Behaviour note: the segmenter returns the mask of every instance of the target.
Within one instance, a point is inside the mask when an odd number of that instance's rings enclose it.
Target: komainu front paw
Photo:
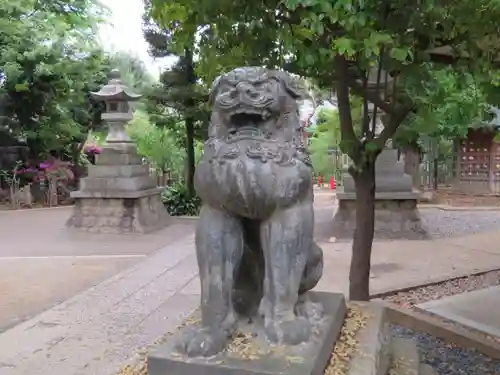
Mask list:
[[[296,317],[295,319],[291,320],[266,323],[265,328],[266,334],[269,340],[276,343],[282,343],[290,345],[296,345],[309,340],[312,331],[310,322],[305,317]]]
[[[302,317],[306,318],[310,321],[318,321],[323,317],[324,311],[323,305],[320,303],[313,302],[305,296],[301,296],[295,307],[295,314]]]
[[[176,346],[177,350],[181,353],[185,354],[189,357],[209,357],[215,355],[223,350],[228,340],[228,334],[221,329],[217,330],[208,328],[199,328],[197,329],[191,329],[184,332],[181,336]]]

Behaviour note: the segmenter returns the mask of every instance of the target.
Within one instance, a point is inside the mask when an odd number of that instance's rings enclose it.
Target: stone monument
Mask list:
[[[141,158],[137,153],[135,145],[125,132],[125,126],[133,117],[131,102],[138,100],[140,96],[121,83],[119,71],[112,71],[110,81],[100,91],[91,93],[93,98],[105,102],[106,111],[101,117],[109,124],[109,132],[101,152],[96,158],[96,164],[88,166],[88,176],[80,180],[80,190],[71,193],[71,197],[75,199],[75,203],[72,215],[66,225],[71,228],[77,228],[85,231],[107,233],[144,233],[165,227],[168,222],[168,214],[161,200],[160,195],[162,188],[158,187],[150,175],[148,166],[143,163]]]
[[[427,239],[427,233],[423,227],[417,205],[420,194],[413,191],[411,175],[405,174],[404,167],[404,161],[398,159],[398,151],[392,147],[390,140],[384,149],[378,156],[375,165],[376,180],[375,207],[375,238],[398,239]],[[356,201],[355,182],[349,173],[343,173],[342,186],[338,188],[336,194],[338,206],[333,219],[333,235],[337,238],[352,238],[356,225]],[[382,118],[383,112],[379,107],[375,113],[373,104],[369,104],[370,119],[375,116],[375,134],[379,135],[383,128]],[[376,68],[369,78],[369,84],[372,90],[377,90]],[[388,82],[380,82],[378,87],[385,85],[392,86],[390,81]],[[381,74],[383,78],[386,74]]]
[[[213,108],[208,140],[195,174],[195,187],[204,204],[201,210],[195,240],[201,285],[200,322],[182,329],[148,356],[148,375],[177,375],[282,374],[319,375],[323,373],[344,320],[346,308],[343,294],[311,293],[323,274],[323,250],[313,241],[314,218],[311,162],[302,136],[297,103],[300,93],[286,73],[257,67],[236,69],[218,78],[213,84],[211,98]],[[295,364],[290,358],[300,359]]]

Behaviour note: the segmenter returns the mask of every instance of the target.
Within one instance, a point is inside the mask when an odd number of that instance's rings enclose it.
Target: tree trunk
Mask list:
[[[403,147],[404,161],[404,172],[412,177],[412,184],[414,188],[420,188],[421,184],[420,165],[420,155],[419,151],[415,146],[411,145],[406,145]]]
[[[434,191],[437,191],[438,189],[439,167],[439,160],[436,156],[433,160],[433,187]]]
[[[186,129],[186,141],[187,163],[187,179],[186,183],[189,196],[192,197],[195,195],[194,186],[195,159],[194,140],[194,120],[188,116],[185,121]]]
[[[195,120],[193,110],[194,112],[194,102],[192,98],[187,98],[185,105],[187,112],[185,116],[186,136],[187,167],[187,175],[186,184],[189,197],[193,197],[195,195],[194,184],[195,162],[194,137],[194,128]],[[196,77],[194,67],[193,55],[191,49],[185,49],[185,56],[187,83],[193,91],[196,84]]]
[[[367,162],[362,171],[353,173],[356,190],[356,227],[353,240],[352,253],[349,278],[349,299],[356,301],[368,301],[370,294],[369,287],[372,245],[374,236],[375,214],[375,160]]]

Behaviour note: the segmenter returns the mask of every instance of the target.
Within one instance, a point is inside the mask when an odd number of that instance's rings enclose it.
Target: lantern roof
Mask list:
[[[128,87],[122,84],[120,72],[116,68],[110,72],[108,83],[104,86],[97,92],[91,92],[92,99],[103,101],[113,100],[120,101],[134,101],[139,99],[142,95],[135,92]]]

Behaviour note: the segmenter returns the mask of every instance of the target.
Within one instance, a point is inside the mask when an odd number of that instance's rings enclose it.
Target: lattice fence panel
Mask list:
[[[490,174],[490,158],[491,136],[480,134],[482,133],[471,133],[467,139],[461,141],[460,148],[460,156],[459,160],[460,166],[460,182],[469,182],[488,183]],[[500,158],[499,160],[499,172],[500,170]]]

